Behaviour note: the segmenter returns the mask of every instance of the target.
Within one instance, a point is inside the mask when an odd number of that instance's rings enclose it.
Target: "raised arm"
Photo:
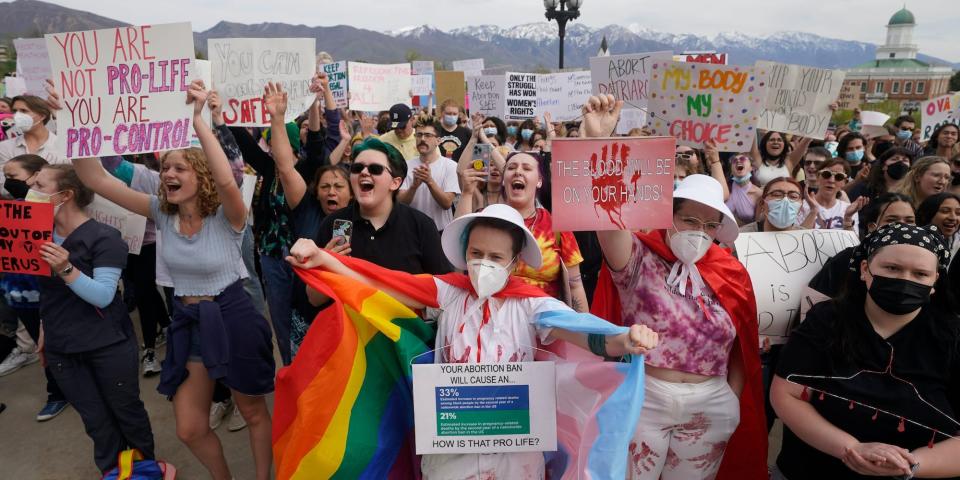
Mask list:
[[[792,173],[794,170],[795,166],[800,164],[813,139],[808,137],[804,137],[798,142],[797,147],[793,149],[786,160],[786,164],[788,171]]]
[[[271,149],[277,169],[279,179],[283,187],[286,201],[290,208],[296,208],[302,200],[306,190],[306,182],[295,168],[297,159],[290,144],[284,121],[284,117],[287,107],[287,94],[280,85],[269,81],[264,90],[263,103],[270,116],[271,126]]]
[[[720,183],[722,187],[724,202],[728,199],[730,195],[728,184],[725,177],[716,142],[712,140],[709,140],[704,143],[704,151],[708,168],[710,175]]]
[[[338,165],[342,160],[346,148],[352,140],[352,136],[347,125],[345,120],[341,119],[339,122],[340,137],[340,141],[336,147],[330,152],[330,165]]]
[[[222,115],[222,101],[216,89],[209,92],[207,103],[211,113],[211,120],[213,124],[214,132],[229,161],[235,179],[238,185],[242,185],[245,163],[238,144],[230,129],[225,125]]]

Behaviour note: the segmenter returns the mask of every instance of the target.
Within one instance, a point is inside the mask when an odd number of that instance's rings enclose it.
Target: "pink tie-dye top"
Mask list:
[[[700,297],[680,293],[676,287],[669,287],[666,282],[671,265],[649,249],[634,235],[630,263],[620,272],[611,272],[620,297],[624,325],[638,324],[645,325],[659,333],[660,344],[646,355],[646,363],[653,366],[708,376],[726,376],[730,354],[736,334],[735,327],[729,315],[715,298],[713,291],[707,285]]]

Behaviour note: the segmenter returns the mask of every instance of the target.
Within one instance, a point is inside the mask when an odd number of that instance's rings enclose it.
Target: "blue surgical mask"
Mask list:
[[[752,177],[752,172],[748,172],[746,175],[742,176],[737,176],[735,174],[732,178],[734,182],[740,185],[744,185],[748,183]]]
[[[824,146],[828,151],[830,151],[834,158],[835,157],[837,156],[837,149],[839,145],[839,142],[834,141],[830,142],[826,142]]]
[[[905,140],[910,139],[913,135],[912,131],[908,130],[899,130],[896,134],[896,138],[900,140]]]
[[[850,151],[845,154],[845,159],[850,163],[854,165],[858,164],[864,159],[865,150],[853,150],[855,151]]]
[[[494,136],[497,134],[497,128],[495,127],[487,127],[483,129],[484,134],[489,137]]]
[[[785,229],[793,226],[797,224],[800,208],[800,202],[795,202],[783,197],[783,199],[768,201],[767,204],[768,209],[766,217],[767,221],[775,227],[779,229]]]
[[[449,127],[457,124],[458,116],[456,115],[443,115],[443,120],[442,120],[444,125]]]
[[[516,137],[518,131],[518,127],[514,126],[508,126],[507,129],[507,135],[512,137]]]
[[[531,129],[524,129],[520,131],[521,137],[524,140],[529,140],[533,135],[534,131]]]

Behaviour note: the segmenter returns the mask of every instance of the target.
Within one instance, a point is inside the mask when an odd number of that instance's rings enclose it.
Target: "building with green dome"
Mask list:
[[[862,104],[893,100],[899,101],[905,109],[918,109],[918,102],[939,96],[947,93],[952,69],[945,65],[934,65],[917,59],[918,47],[913,41],[913,34],[917,24],[914,14],[905,6],[891,16],[886,26],[886,43],[877,48],[874,60],[846,70],[846,76],[839,100],[841,108],[850,109]]]

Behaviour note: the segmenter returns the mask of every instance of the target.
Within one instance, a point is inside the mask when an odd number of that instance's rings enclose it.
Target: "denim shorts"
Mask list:
[[[203,362],[201,347],[199,326],[195,324],[190,327],[190,347],[188,361],[195,362]]]

